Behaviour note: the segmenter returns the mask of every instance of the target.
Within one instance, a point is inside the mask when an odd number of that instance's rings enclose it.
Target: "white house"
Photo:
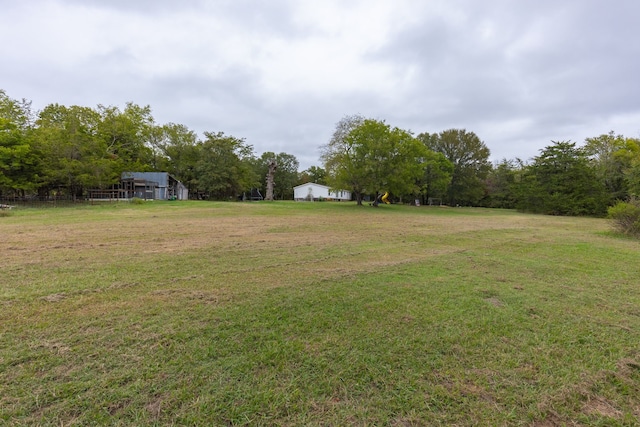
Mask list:
[[[327,186],[310,182],[294,187],[294,200],[299,201],[309,200],[308,201],[323,199],[330,200],[347,201],[351,200],[351,192],[344,190],[333,190]]]

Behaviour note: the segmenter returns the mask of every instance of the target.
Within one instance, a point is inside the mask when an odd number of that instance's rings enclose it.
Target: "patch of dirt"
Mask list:
[[[504,305],[504,303],[502,301],[495,297],[493,297],[485,299],[485,301],[493,306],[498,307],[503,307]]]
[[[566,425],[570,425],[563,421],[562,422],[562,418],[555,414],[549,414],[544,420],[536,421],[530,425],[533,427],[556,427]]]
[[[159,419],[162,413],[162,408],[164,401],[162,397],[156,397],[156,398],[145,406],[145,408],[149,414],[152,419],[157,420]]]
[[[539,310],[534,307],[529,307],[527,310],[531,318],[537,319],[540,318],[539,311]]]
[[[640,362],[633,359],[626,358],[621,360],[617,363],[617,367],[620,373],[624,375],[629,376],[633,375],[633,373],[640,374]]]
[[[583,408],[583,412],[587,414],[594,415],[602,416],[611,418],[616,419],[622,416],[622,412],[616,408],[609,402],[605,399],[601,397],[597,397],[590,400],[585,404]]]
[[[183,298],[190,300],[198,300],[208,304],[217,304],[221,301],[228,301],[230,297],[222,297],[216,292],[198,290],[178,289],[162,289],[162,290],[151,291],[151,295],[170,299]]]
[[[113,402],[109,404],[107,409],[108,409],[109,414],[112,416],[116,415],[121,412],[128,406],[130,402],[127,400],[121,400],[119,401]]]
[[[58,302],[68,297],[63,293],[54,293],[56,294],[51,294],[41,298],[43,300],[49,302]]]
[[[640,371],[640,362],[634,358],[626,358],[618,361],[616,371],[604,370],[587,377],[579,383],[565,389],[558,395],[548,400],[543,404],[539,405],[539,409],[546,416],[543,420],[533,423],[533,427],[542,427],[560,425],[572,425],[568,418],[559,415],[551,408],[566,405],[577,399],[585,402],[578,410],[581,414],[608,418],[618,421],[622,419],[625,411],[632,410],[634,415],[640,419],[640,407],[627,405],[634,404],[635,396],[630,396],[632,400],[626,394],[620,395],[618,391],[614,395],[617,400],[613,401],[601,395],[602,388],[609,388],[619,383],[623,383],[633,390],[637,390],[638,375]]]
[[[60,342],[50,341],[46,340],[31,346],[33,348],[44,348],[53,352],[60,355],[68,353],[72,349],[66,345]]]
[[[484,401],[496,404],[496,400],[492,393],[485,388],[470,381],[458,382],[452,381],[443,374],[437,373],[436,376],[438,383],[444,387],[447,390],[454,393],[459,393],[465,396],[474,397]],[[491,374],[486,371],[481,374],[490,378]]]
[[[460,390],[463,395],[475,397],[479,399],[487,402],[496,403],[494,396],[488,391],[484,388],[473,383],[467,381],[460,385]]]

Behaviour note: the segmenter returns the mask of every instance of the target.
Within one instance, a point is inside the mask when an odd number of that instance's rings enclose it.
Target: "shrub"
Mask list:
[[[145,202],[145,200],[137,197],[134,197],[129,201],[133,204],[144,204]]]
[[[614,228],[619,231],[625,234],[637,237],[640,237],[640,199],[633,198],[626,202],[620,201],[608,209],[608,217],[612,219]]]

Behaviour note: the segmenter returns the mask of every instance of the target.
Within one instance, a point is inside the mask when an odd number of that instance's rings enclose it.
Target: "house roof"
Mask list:
[[[180,185],[184,185],[181,182],[167,172],[123,172],[121,178],[124,179],[130,178],[137,179],[143,179],[149,181],[156,182],[161,187],[167,187],[169,183],[169,177],[175,181]]]
[[[315,183],[311,182],[309,182],[293,187],[293,189],[311,185],[318,187],[326,188],[326,189],[330,190],[331,188],[325,185]]]

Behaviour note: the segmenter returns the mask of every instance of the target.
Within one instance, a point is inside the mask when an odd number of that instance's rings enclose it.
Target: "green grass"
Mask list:
[[[435,425],[575,425],[630,426],[640,424],[640,243],[611,233],[607,220],[526,215],[502,210],[385,206],[376,209],[345,203],[263,203],[156,202],[137,205],[112,205],[40,210],[16,210],[0,219],[2,275],[0,287],[0,425],[369,425],[410,426]]]

